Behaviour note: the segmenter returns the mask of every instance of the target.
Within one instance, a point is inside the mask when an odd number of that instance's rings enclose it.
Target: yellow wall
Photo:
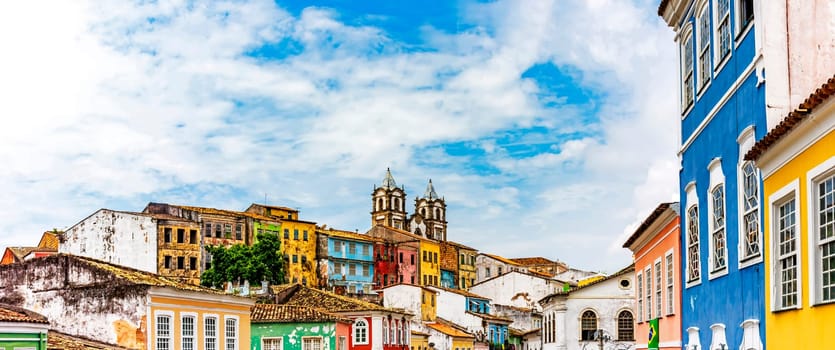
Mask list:
[[[225,303],[221,301],[216,302],[200,301],[182,298],[152,296],[150,314],[146,317],[149,319],[148,342],[152,348],[156,348],[156,315],[160,312],[169,312],[173,313],[171,328],[172,344],[171,349],[181,349],[181,315],[195,315],[195,349],[204,349],[204,315],[217,316],[217,338],[218,350],[226,350],[225,343],[225,316],[234,316],[238,317],[238,349],[247,350],[251,348],[250,325],[250,306]]]
[[[422,285],[440,285],[440,246],[435,242],[427,240],[421,240],[419,250],[420,267],[419,274],[420,272],[419,282]],[[423,259],[424,251],[429,259]],[[424,276],[427,276],[427,283],[424,283]],[[437,257],[437,262],[434,258]]]
[[[478,252],[469,250],[459,249],[459,258],[458,284],[460,289],[468,290],[472,285],[476,279],[475,257]],[[464,264],[461,263],[461,255],[464,255]],[[461,279],[463,278],[463,285]]]
[[[775,349],[807,349],[822,348],[823,344],[834,344],[829,337],[830,327],[835,321],[835,303],[812,306],[809,297],[809,274],[811,270],[808,259],[811,253],[808,248],[809,240],[809,210],[807,198],[808,185],[806,175],[808,171],[835,155],[835,132],[831,132],[764,180],[763,187],[763,208],[765,216],[764,225],[765,268],[766,296],[765,335],[768,348]],[[798,258],[801,287],[799,294],[801,309],[772,312],[771,295],[770,290],[774,272],[771,267],[774,263],[772,240],[774,233],[774,224],[769,199],[770,195],[796,180],[799,184],[796,206],[799,229],[797,233],[799,238]]]
[[[415,334],[411,334],[410,341],[411,350],[424,350],[428,348],[428,336],[424,335]]]
[[[474,344],[473,339],[469,338],[453,338],[452,347],[450,350],[471,350],[474,346]]]
[[[308,286],[317,286],[318,282],[317,274],[316,247],[316,235],[315,224],[306,222],[290,220],[284,220],[282,223],[282,230],[280,235],[282,243],[282,253],[289,257],[285,266],[286,276],[286,281],[291,283],[295,281],[301,283],[306,280]],[[304,231],[307,231],[308,237],[306,241],[304,239]],[[297,255],[297,262],[293,263],[293,255]],[[294,233],[297,229],[298,233],[298,239],[296,239]],[[285,230],[289,234],[289,238],[285,238]],[[305,256],[306,262],[302,263],[302,256]]]
[[[437,301],[437,296],[434,292],[423,289],[421,289],[422,296],[421,303],[421,315],[423,321],[433,321],[436,319]]]

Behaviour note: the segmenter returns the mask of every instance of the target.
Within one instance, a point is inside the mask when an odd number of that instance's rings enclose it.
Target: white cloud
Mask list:
[[[424,26],[423,36],[437,51],[413,53],[380,28],[344,24],[333,9],[307,8],[296,18],[270,1],[226,2],[191,5],[174,1],[137,4],[117,2],[61,3],[16,2],[3,5],[0,38],[9,53],[0,62],[0,93],[6,102],[0,108],[6,126],[0,129],[0,187],[6,190],[0,201],[0,245],[35,244],[40,230],[70,226],[100,206],[139,211],[148,199],[241,209],[268,194],[268,201],[301,207],[303,217],[338,227],[366,230],[370,188],[388,165],[411,195],[420,195],[429,176],[449,202],[450,239],[508,256],[543,255],[588,267],[613,268],[624,261],[623,254],[605,263],[589,252],[604,251],[629,222],[668,194],[652,184],[675,187],[676,172],[669,173],[675,152],[674,49],[671,34],[651,10],[624,1],[523,3],[508,1],[468,5],[472,30],[450,34]],[[570,106],[545,108],[536,96],[542,89],[520,75],[532,65],[547,62],[579,70],[577,85],[605,92],[599,105],[598,124],[578,125],[588,111]],[[596,135],[579,139],[553,137],[554,149],[517,160],[494,138],[509,129],[544,125],[566,133],[587,130]],[[466,140],[487,152],[486,162],[501,171],[487,176],[473,169],[471,156],[449,157],[438,148],[431,154],[418,154],[437,145]],[[302,50],[279,61],[267,61],[243,55],[263,45],[288,40],[298,42]]]

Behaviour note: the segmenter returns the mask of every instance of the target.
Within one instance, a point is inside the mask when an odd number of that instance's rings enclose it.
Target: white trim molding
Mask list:
[[[780,311],[790,309],[801,309],[803,302],[803,295],[801,277],[803,273],[802,265],[802,259],[800,239],[801,232],[800,227],[801,222],[800,215],[800,183],[799,179],[794,179],[793,181],[769,195],[768,199],[769,217],[769,237],[771,257],[769,263],[770,283],[769,290],[771,303],[770,307],[772,312]],[[795,243],[797,260],[796,261],[797,297],[798,299],[795,307],[781,307],[778,300],[781,296],[779,278],[780,273],[779,244],[779,220],[778,207],[790,200],[795,200],[795,211],[794,215],[795,225]]]
[[[818,245],[819,238],[817,227],[818,221],[815,183],[831,175],[835,175],[835,156],[832,156],[808,171],[806,175],[807,221],[808,228],[807,232],[808,250],[807,249],[809,272],[808,278],[809,288],[809,300],[811,305],[827,304],[835,301],[835,299],[827,301],[822,301],[822,297],[819,293],[819,279],[821,267],[818,263],[819,258]]]

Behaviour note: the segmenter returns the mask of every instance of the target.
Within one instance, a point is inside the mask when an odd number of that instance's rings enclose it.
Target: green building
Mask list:
[[[47,344],[48,320],[43,316],[34,312],[10,305],[0,304],[0,349],[8,350],[23,349],[28,349],[43,350],[47,349]]]
[[[255,304],[251,312],[251,342],[253,350],[347,350],[349,342],[352,320],[336,315],[307,307],[270,304]]]

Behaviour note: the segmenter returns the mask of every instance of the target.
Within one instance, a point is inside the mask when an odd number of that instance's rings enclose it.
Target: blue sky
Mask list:
[[[613,272],[629,262],[629,253],[620,247],[623,240],[659,202],[677,199],[676,58],[672,31],[655,15],[656,1],[579,0],[575,1],[442,1],[416,2],[368,1],[235,1],[206,4],[178,1],[61,4],[47,10],[29,3],[11,4],[18,15],[0,25],[0,37],[13,53],[3,61],[0,91],[10,102],[0,107],[7,126],[0,131],[0,159],[6,166],[0,172],[0,245],[34,245],[44,230],[71,226],[100,207],[139,212],[149,200],[242,210],[254,201],[300,208],[302,218],[340,229],[366,231],[370,224],[370,192],[389,166],[399,184],[405,185],[410,200],[422,194],[430,177],[448,205],[449,239],[507,257],[542,256],[587,269]]]

